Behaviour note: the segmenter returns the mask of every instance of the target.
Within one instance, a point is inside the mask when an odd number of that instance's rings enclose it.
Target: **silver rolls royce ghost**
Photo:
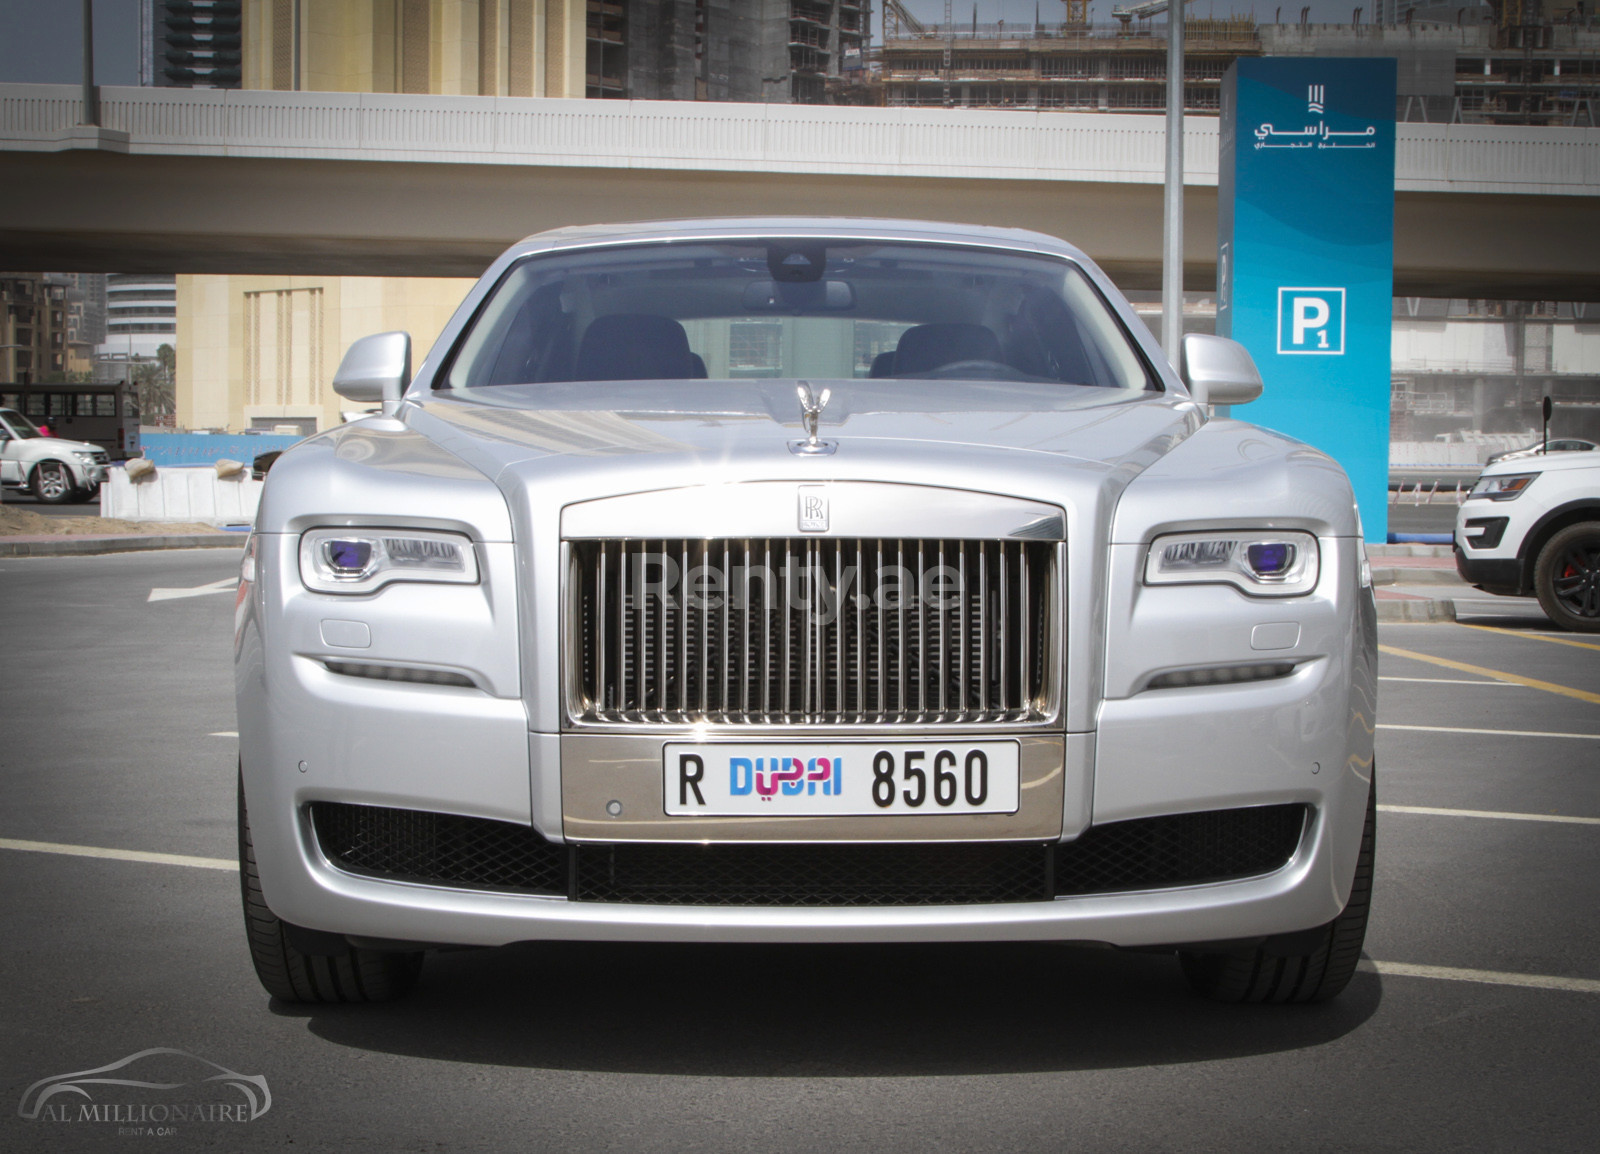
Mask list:
[[[274,997],[305,1001],[382,1001],[410,988],[430,947],[549,940],[744,942],[1066,941],[1173,950],[1197,990],[1225,1001],[1301,1002],[1335,996],[1355,972],[1368,916],[1374,816],[1375,610],[1350,483],[1336,462],[1305,444],[1222,415],[1261,392],[1255,367],[1238,344],[1192,333],[1175,368],[1106,276],[1075,247],[1033,232],[876,220],[736,219],[554,230],[517,244],[489,268],[413,374],[405,334],[368,336],[348,350],[334,388],[382,411],[297,444],[271,470],[245,559],[235,632],[240,750],[239,836],[247,931],[258,975]]]

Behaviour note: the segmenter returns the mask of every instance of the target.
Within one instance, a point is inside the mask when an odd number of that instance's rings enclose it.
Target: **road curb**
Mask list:
[[[1441,599],[1409,600],[1396,600],[1380,599],[1377,603],[1377,621],[1385,622],[1456,622],[1456,617],[1454,601]]]
[[[1372,567],[1372,578],[1374,586],[1381,586],[1401,584],[1446,585],[1465,590],[1467,587],[1454,568],[1376,567]]]
[[[246,534],[219,533],[163,536],[90,537],[64,537],[48,540],[10,540],[0,537],[0,557],[22,557],[88,555],[172,549],[243,547]]]

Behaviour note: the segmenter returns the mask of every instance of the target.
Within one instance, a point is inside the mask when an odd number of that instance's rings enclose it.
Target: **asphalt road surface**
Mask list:
[[[243,942],[234,858],[235,745],[229,645],[236,551],[0,560],[0,1091],[0,1149],[153,1149],[528,1150],[1328,1150],[1593,1149],[1600,1126],[1600,923],[1600,638],[1553,633],[1540,617],[1505,614],[1454,625],[1385,625],[1379,747],[1378,871],[1366,969],[1338,1001],[1315,1007],[1229,1008],[1191,996],[1171,958],[1044,945],[875,947],[540,945],[433,955],[413,997],[390,1007],[308,1008],[272,1003],[256,983]],[[138,1066],[87,1074],[139,1054],[138,1063],[191,1063],[239,1104],[219,1114],[81,1117],[85,1091],[47,1079],[131,1077]]]

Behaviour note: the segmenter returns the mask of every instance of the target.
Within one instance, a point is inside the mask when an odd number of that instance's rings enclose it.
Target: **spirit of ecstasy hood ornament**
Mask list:
[[[821,413],[828,403],[832,392],[825,387],[819,397],[814,396],[808,382],[801,381],[796,385],[801,411],[802,423],[807,435],[806,441],[789,442],[790,450],[798,455],[830,455],[837,449],[837,442],[823,441],[818,439],[818,426]]]

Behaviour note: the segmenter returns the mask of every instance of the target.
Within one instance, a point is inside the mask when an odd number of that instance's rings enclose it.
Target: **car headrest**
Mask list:
[[[893,371],[896,376],[907,376],[931,371],[952,363],[974,360],[999,361],[1003,359],[999,342],[993,331],[983,325],[967,323],[942,323],[916,326],[902,334],[895,353]]]
[[[672,318],[645,314],[613,314],[598,317],[589,324],[580,342],[574,374],[576,380],[629,380],[686,379],[705,375],[703,366],[691,351],[683,325]]]

